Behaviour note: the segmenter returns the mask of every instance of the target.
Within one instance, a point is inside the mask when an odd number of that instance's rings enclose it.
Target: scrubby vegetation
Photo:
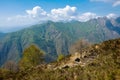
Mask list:
[[[117,40],[111,40],[103,42],[104,43],[94,45],[88,48],[84,51],[91,51],[96,54],[94,60],[89,62],[85,66],[77,65],[73,67],[65,67],[61,69],[55,69],[55,67],[48,68],[48,65],[51,66],[58,64],[59,62],[55,62],[50,64],[43,64],[33,67],[29,68],[25,70],[21,70],[17,72],[13,72],[4,70],[0,70],[0,80],[120,80],[120,39],[115,39]],[[90,54],[90,55],[86,57],[90,58],[88,57],[95,54]],[[70,57],[69,55],[67,58]],[[60,60],[62,61],[66,60],[64,59],[65,60]],[[56,65],[58,66],[60,65]]]
[[[60,55],[59,53],[57,60],[58,62],[62,60],[64,57],[65,56],[61,53]]]

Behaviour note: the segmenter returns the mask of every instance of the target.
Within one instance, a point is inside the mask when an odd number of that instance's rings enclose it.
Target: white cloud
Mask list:
[[[0,29],[12,28],[16,28],[20,26],[22,26],[34,24],[39,22],[48,21],[46,20],[57,21],[64,21],[77,20],[83,22],[87,21],[91,19],[99,17],[97,14],[90,12],[86,12],[81,14],[77,12],[77,8],[76,7],[72,7],[68,5],[63,8],[53,9],[51,9],[50,13],[46,12],[45,10],[38,6],[37,6],[30,10],[26,10],[26,14],[24,15],[19,15],[11,17],[8,18],[3,20],[1,18],[0,21]],[[116,17],[116,15],[112,13],[107,15],[108,18],[112,18]]]
[[[112,13],[111,13],[106,16],[106,17],[110,19],[112,18],[116,18],[118,16],[116,14]]]
[[[120,0],[89,0],[92,2],[96,1],[97,2],[105,2],[112,3],[112,6],[115,7],[120,5]]]
[[[52,9],[51,12],[52,14],[59,15],[67,16],[70,15],[71,16],[75,14],[73,13],[75,13],[77,8],[75,7],[71,7],[68,5],[64,8]]]
[[[113,0],[89,0],[91,1],[95,1],[98,2],[96,1],[103,2],[109,2]]]
[[[79,21],[87,21],[91,19],[99,17],[94,13],[88,12],[85,13],[83,13],[83,14],[79,16]]]
[[[113,7],[119,6],[120,4],[120,0],[118,0],[113,3]]]
[[[24,25],[30,24],[34,22],[34,19],[27,15],[23,16],[22,15],[18,15],[16,16],[7,18],[7,20],[8,24],[7,25],[9,24],[14,27],[14,26],[21,25],[19,26]]]
[[[95,13],[87,12],[82,14],[78,14],[77,12],[77,8],[75,7],[71,7],[67,5],[65,8],[52,9],[51,11],[51,15],[50,15],[53,21],[58,21],[63,20],[67,21],[74,20],[83,21],[81,22],[87,21],[94,18],[97,18],[97,15]]]
[[[63,20],[74,19],[77,14],[76,9],[78,8],[74,7],[71,7],[68,5],[64,8],[52,9],[51,12],[51,17],[56,20]]]
[[[77,9],[76,7],[72,7],[68,5],[67,6],[63,8],[53,9],[52,9],[50,13],[48,13],[43,9],[39,6],[35,6],[34,8],[30,10],[26,10],[26,14],[24,15],[20,15],[9,17],[6,19],[5,18],[3,23],[3,20],[0,20],[0,28],[4,27],[3,26],[12,28],[17,26],[21,26],[35,24],[35,23],[49,20],[55,21],[66,20],[64,21],[75,19],[77,14],[76,13],[76,9]]]
[[[32,17],[34,18],[38,17],[42,17],[47,15],[46,11],[44,11],[41,7],[37,6],[35,7],[31,10],[26,10],[27,14]]]
[[[40,21],[42,21],[47,20],[48,16],[47,17],[47,12],[42,9],[41,7],[37,6],[35,7],[31,10],[26,10],[26,14],[24,15],[20,15],[9,17],[6,19],[5,18],[3,23],[0,19],[1,23],[0,21],[0,26],[2,29],[3,26],[12,28],[18,26],[22,26],[34,24]]]

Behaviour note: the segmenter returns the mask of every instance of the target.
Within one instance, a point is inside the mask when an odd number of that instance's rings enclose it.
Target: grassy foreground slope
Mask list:
[[[94,60],[91,61],[87,63],[86,65],[82,66],[79,64],[73,67],[65,67],[60,69],[56,69],[54,68],[60,66],[59,63],[61,63],[65,61],[66,60],[70,60],[66,58],[68,58],[71,56],[66,57],[65,59],[60,62],[57,62],[45,65],[40,65],[29,69],[23,70],[25,71],[13,72],[4,70],[0,70],[0,79],[3,80],[120,80],[120,39],[114,39],[116,40],[112,40],[106,41],[102,43],[94,45],[86,49],[85,51],[92,51],[92,53],[89,53],[93,56],[94,55]],[[55,66],[56,67],[49,68],[47,68],[51,65]],[[86,57],[90,58],[90,55],[86,55]],[[97,55],[91,54],[93,53],[97,54]]]

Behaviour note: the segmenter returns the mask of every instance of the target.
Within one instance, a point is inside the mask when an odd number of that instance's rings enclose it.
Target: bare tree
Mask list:
[[[82,53],[82,51],[86,48],[91,45],[90,42],[87,41],[87,40],[81,39],[83,40],[80,40],[73,44],[69,49],[70,54],[72,54],[76,52],[80,53],[81,55]]]
[[[16,71],[14,72],[18,71],[18,65],[14,62],[12,61],[8,61],[4,64],[3,68],[11,71]]]

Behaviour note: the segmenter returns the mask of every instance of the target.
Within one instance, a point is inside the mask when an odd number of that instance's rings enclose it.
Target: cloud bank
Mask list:
[[[92,2],[96,1],[97,2],[103,2],[112,3],[112,5],[113,7],[120,6],[120,0],[89,0]]]
[[[116,14],[112,13],[109,14],[105,17],[109,18],[109,19],[118,17]]]
[[[59,21],[64,21],[77,20],[82,22],[87,21],[91,19],[99,17],[97,14],[90,12],[86,12],[81,14],[77,12],[77,7],[72,6],[74,7],[72,7],[68,5],[67,5],[63,8],[51,9],[51,11],[49,13],[47,12],[39,6],[35,6],[34,8],[30,10],[26,10],[26,14],[24,15],[19,15],[7,18],[7,19],[1,21],[0,23],[0,27],[1,29],[5,27],[8,28],[6,27],[11,28],[13,28],[17,26],[22,26],[34,24],[39,22],[48,21],[46,20],[56,21],[54,22]],[[109,14],[105,16],[109,17],[107,18],[111,18],[116,17],[116,14],[112,13]],[[95,1],[99,1],[101,0],[97,0]],[[105,0],[107,1],[109,0]]]
[[[120,0],[116,0],[113,4],[114,8],[115,7],[120,5]]]

